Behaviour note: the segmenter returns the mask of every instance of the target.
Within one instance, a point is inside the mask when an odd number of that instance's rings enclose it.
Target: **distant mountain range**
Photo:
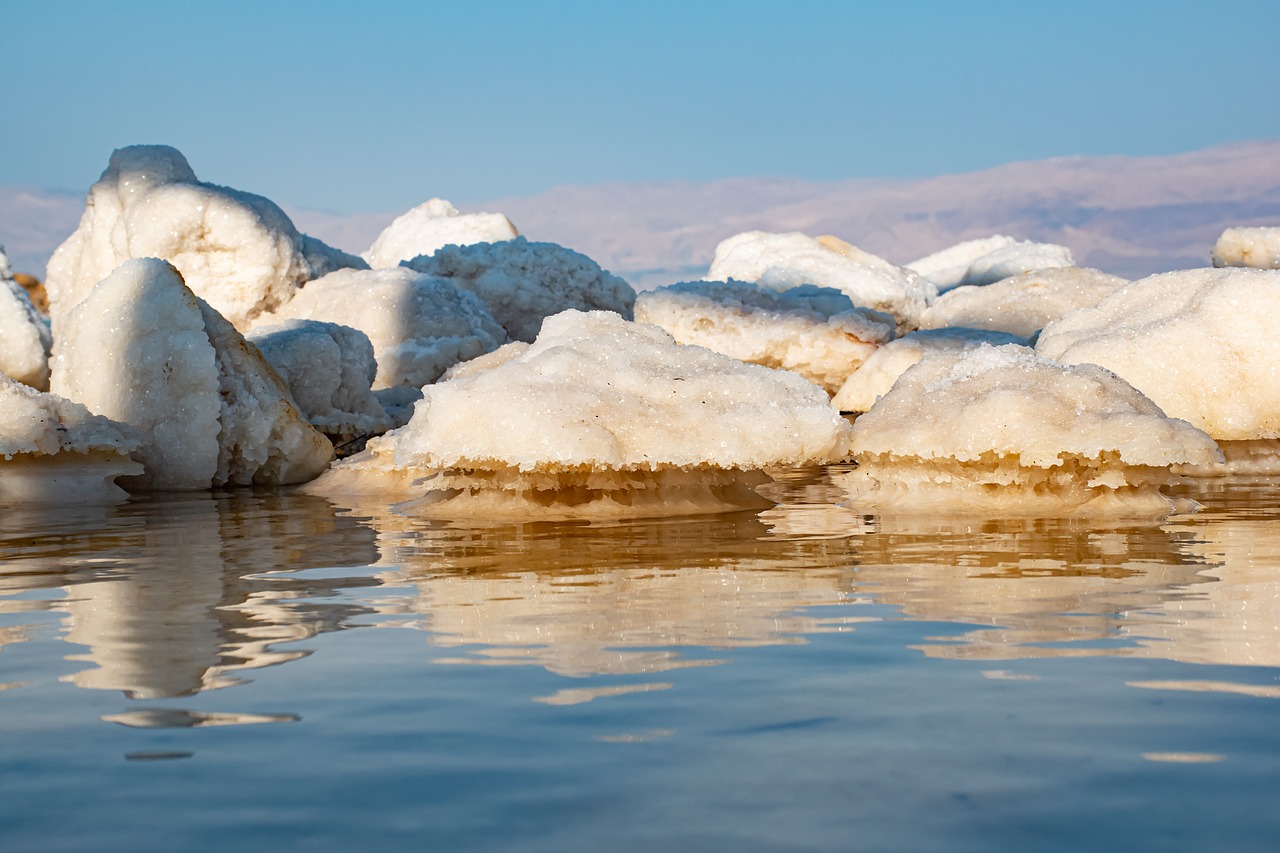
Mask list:
[[[744,178],[707,182],[665,181],[558,187],[536,196],[505,198],[467,209],[504,212],[528,238],[559,243],[578,250],[642,288],[702,276],[720,239],[745,230],[790,231],[834,235],[900,264],[961,241],[996,233],[1068,245],[1078,263],[1128,277],[1209,264],[1209,251],[1222,229],[1235,225],[1280,225],[1280,139],[1224,145],[1186,154],[1152,157],[1069,157],[1010,164],[979,172],[913,180],[852,180],[819,182],[780,178]],[[76,227],[83,205],[83,194],[0,185],[0,243],[6,247],[14,269],[41,274],[49,254]],[[284,206],[300,229],[348,251],[362,251],[398,212],[345,215],[293,209]]]

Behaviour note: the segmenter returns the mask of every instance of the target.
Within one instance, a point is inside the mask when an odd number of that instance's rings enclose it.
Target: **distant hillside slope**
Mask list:
[[[1229,225],[1280,225],[1280,140],[1231,144],[1186,154],[1156,157],[1071,157],[1012,164],[974,173],[915,180],[858,180],[819,182],[773,178],[744,178],[701,183],[678,181],[559,187],[535,196],[507,198],[467,208],[505,212],[529,239],[559,242],[582,252],[643,288],[703,274],[720,239],[748,229],[833,234],[900,264],[963,240],[995,233],[1068,245],[1079,263],[1130,277],[1182,267],[1206,265],[1214,239]],[[16,269],[42,273],[49,253],[77,226],[84,194],[0,186],[0,244],[5,245]],[[288,209],[300,229],[349,251],[361,252],[398,212],[346,215]]]

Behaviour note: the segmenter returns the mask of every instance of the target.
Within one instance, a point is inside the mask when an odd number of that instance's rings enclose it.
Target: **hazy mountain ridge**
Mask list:
[[[984,171],[912,180],[852,180],[820,182],[781,178],[740,178],[708,182],[668,181],[558,187],[535,196],[500,199],[465,209],[503,212],[531,239],[557,242],[582,252],[641,287],[701,276],[721,238],[752,229],[834,234],[900,264],[960,241],[994,233],[1066,244],[1080,263],[1130,277],[1181,267],[1207,265],[1211,245],[1224,228],[1234,225],[1280,225],[1280,140],[1233,143],[1186,154],[1155,157],[1069,157],[1009,164]],[[77,226],[84,194],[0,186],[0,243],[6,246],[15,269],[42,273],[48,255]],[[286,208],[300,229],[348,251],[363,251],[398,212],[348,215]]]

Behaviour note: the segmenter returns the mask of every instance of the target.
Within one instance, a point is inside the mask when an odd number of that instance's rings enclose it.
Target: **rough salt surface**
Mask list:
[[[738,280],[756,283],[765,288],[783,291],[805,284],[834,288],[846,293],[855,305],[890,314],[897,318],[899,332],[915,328],[920,315],[936,295],[936,288],[931,282],[913,271],[899,267],[836,238],[828,236],[814,238],[799,232],[775,233],[752,231],[730,237],[719,244],[705,280],[714,281]]]
[[[629,322],[612,313],[567,311],[548,319],[534,344],[496,367],[428,387],[410,423],[320,479],[313,488],[328,494],[384,488],[435,475],[421,487],[429,493],[414,510],[427,513],[604,514],[667,514],[761,502],[747,487],[764,479],[754,472],[767,467],[833,462],[843,455],[850,430],[820,389],[793,373],[751,365],[699,347],[677,345],[667,333],[654,326]]]
[[[47,390],[49,386],[48,360],[52,344],[50,331],[29,297],[25,288],[12,279],[7,257],[0,246],[0,372],[20,382],[41,390]]]
[[[1211,254],[1213,267],[1245,267],[1263,269],[1280,269],[1280,227],[1239,227],[1226,229],[1215,243]]]
[[[1024,347],[1008,346],[929,356],[906,372],[890,392],[855,423],[851,450],[859,469],[841,477],[856,503],[910,510],[945,508],[954,512],[1167,514],[1176,505],[1159,493],[1160,486],[1177,480],[1168,469],[1177,464],[1205,464],[1222,460],[1213,439],[1184,421],[1167,417],[1154,402],[1114,375],[1093,365],[1065,366],[1039,357]]]
[[[506,216],[500,213],[461,214],[446,200],[433,198],[396,218],[375,240],[372,245],[362,256],[372,268],[394,268],[404,261],[423,255],[429,256],[446,245],[465,245],[505,241],[519,236],[519,232]]]
[[[139,473],[143,469],[127,455],[139,447],[140,441],[127,427],[91,413],[83,406],[49,393],[44,393],[0,374],[0,500],[23,502],[54,503],[114,502],[125,497],[125,493],[113,484],[117,476]]]
[[[142,445],[134,456],[145,465],[145,473],[120,481],[131,490],[201,490],[215,486],[303,482],[319,474],[332,457],[332,446],[300,416],[279,376],[227,321],[190,292],[173,266],[156,258],[126,261],[66,316],[57,346],[52,386],[55,392],[82,403],[92,411],[129,425],[141,436]]]
[[[1280,439],[1280,271],[1206,268],[1160,274],[1136,281],[1090,308],[1081,309],[1055,320],[1042,331],[1035,350],[1043,355],[1067,363],[1093,363],[1112,370],[1152,399],[1170,416],[1185,419],[1220,440]]]
[[[404,264],[426,274],[445,278],[459,288],[477,295],[513,340],[533,342],[544,318],[568,309],[613,311],[630,320],[636,296],[635,292],[626,281],[603,270],[590,258],[554,243],[529,242],[523,236],[508,241],[467,246],[446,246],[428,257],[418,257]]]
[[[946,328],[912,332],[888,343],[876,350],[859,369],[852,374],[837,391],[832,400],[833,405],[842,412],[867,412],[878,399],[889,391],[904,372],[928,354],[938,352],[959,352],[975,349],[985,344],[994,346],[1025,343],[1025,339],[1008,333],[964,328]]]
[[[956,287],[971,285],[976,286],[987,285],[1008,277],[1038,270],[1075,266],[1072,254],[1067,247],[1056,244],[1027,241],[1015,241],[1000,234],[990,238],[959,244],[935,255],[913,262],[909,268],[929,271],[924,273],[936,286],[940,294]],[[985,253],[978,254],[978,250],[988,248]]]
[[[782,292],[766,290],[748,282],[684,282],[637,295],[636,321],[651,323],[667,330],[680,344],[694,344],[758,365],[793,370],[833,394],[876,349],[894,337],[896,324],[894,317],[867,309],[855,308],[847,295],[835,289],[806,286]]]
[[[1013,244],[1017,242],[1014,238],[1003,235],[993,235],[989,237],[965,241],[911,262],[907,267],[934,282],[940,290],[956,286],[963,279],[972,263],[996,250]]]
[[[392,423],[371,390],[377,369],[373,346],[365,334],[348,326],[311,320],[294,320],[256,328],[247,337],[284,381],[299,409],[311,424],[327,435],[343,436],[385,432]]]
[[[48,264],[46,282],[55,337],[64,315],[88,295],[91,288],[127,259],[151,257],[167,259],[181,272],[190,288],[236,326],[245,329],[252,318],[287,301],[299,285],[341,267],[366,266],[364,261],[299,233],[282,209],[261,196],[200,182],[182,154],[169,146],[132,146],[114,151],[107,169],[90,190],[78,229],[55,251]]]
[[[1088,268],[1060,267],[1028,272],[982,286],[973,285],[958,287],[941,294],[925,312],[921,320],[921,329],[960,327],[1007,332],[1028,339],[1051,321],[1071,310],[1094,305],[1127,284],[1128,280]]]

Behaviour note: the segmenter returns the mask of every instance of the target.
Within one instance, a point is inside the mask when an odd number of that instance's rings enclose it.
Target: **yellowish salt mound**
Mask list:
[[[113,483],[116,477],[141,473],[142,467],[128,456],[142,444],[127,427],[89,412],[84,406],[37,390],[0,373],[0,500],[21,503],[110,503],[125,499],[127,494]]]
[[[968,352],[930,355],[902,375],[891,391],[855,423],[851,450],[858,469],[838,477],[856,505],[903,511],[939,511],[1004,515],[1048,514],[1085,515],[1164,515],[1182,507],[1161,493],[1161,487],[1177,481],[1169,466],[1222,461],[1214,440],[1186,422],[1167,417],[1154,402],[1113,374],[1092,365],[1067,366],[1052,362],[1018,346],[984,347]]]
[[[1211,253],[1213,267],[1245,267],[1263,269],[1280,269],[1280,227],[1240,227],[1226,229],[1216,242]]]
[[[1071,310],[1094,305],[1127,284],[1127,280],[1089,268],[1059,267],[1028,272],[1002,279],[991,284],[963,286],[945,292],[925,311],[920,324],[923,329],[962,327],[1006,332],[1028,339],[1051,321]]]
[[[334,496],[378,489],[400,497],[422,496],[402,510],[426,515],[571,517],[686,514],[768,504],[750,488],[767,480],[760,469],[837,461],[844,454],[850,429],[817,387],[793,373],[751,365],[699,347],[680,345],[658,327],[626,321],[613,313],[567,311],[547,319],[535,343],[498,366],[426,387],[411,422],[335,468],[311,486],[311,491]]]
[[[651,323],[668,331],[680,344],[695,344],[745,361],[769,367],[793,370],[833,394],[880,346],[894,338],[896,323],[894,317],[867,309],[855,308],[847,295],[834,289],[805,286],[782,292],[766,290],[748,282],[684,282],[637,295],[636,321]]]

